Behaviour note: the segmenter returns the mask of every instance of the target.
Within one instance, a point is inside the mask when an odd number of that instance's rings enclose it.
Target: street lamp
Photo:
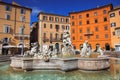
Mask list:
[[[22,35],[22,43],[21,54],[23,57],[24,51],[24,33],[25,25],[23,25],[22,30],[21,37]]]

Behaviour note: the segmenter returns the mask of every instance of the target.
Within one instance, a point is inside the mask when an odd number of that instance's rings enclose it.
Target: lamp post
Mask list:
[[[23,24],[21,36],[22,36],[22,45],[21,52],[21,56],[23,56],[24,52],[24,32],[25,26]]]

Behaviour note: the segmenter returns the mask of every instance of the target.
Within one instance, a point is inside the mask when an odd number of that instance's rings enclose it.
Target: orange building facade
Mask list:
[[[114,47],[116,51],[120,51],[120,7],[116,7],[118,8],[115,8],[109,12],[110,19],[111,29],[111,43],[113,49]]]
[[[88,40],[88,41],[94,51],[96,48],[96,46],[100,46],[101,48],[106,50],[110,50],[111,44],[111,37],[110,33],[111,35],[110,28],[110,21],[108,12],[112,9],[112,5],[110,4],[108,5],[107,5],[91,9],[83,11],[75,12],[71,12],[69,13],[70,15],[71,34],[71,37],[72,43],[76,48],[76,49],[80,50],[83,46],[84,41]]]

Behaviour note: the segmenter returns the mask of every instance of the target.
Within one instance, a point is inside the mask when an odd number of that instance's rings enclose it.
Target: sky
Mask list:
[[[36,22],[38,20],[37,17],[37,16],[40,11],[44,11],[45,12],[58,14],[68,16],[69,14],[69,12],[77,11],[88,10],[86,9],[96,8],[98,6],[103,6],[109,4],[113,4],[114,8],[116,6],[120,6],[120,0],[14,0],[15,2],[23,6],[27,7],[32,8],[31,20],[31,24],[32,22]],[[11,0],[2,0],[2,1],[10,3],[13,1]]]

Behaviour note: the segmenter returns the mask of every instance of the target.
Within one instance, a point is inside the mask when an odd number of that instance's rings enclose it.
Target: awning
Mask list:
[[[5,45],[7,46],[2,46],[2,48],[22,48],[22,45],[18,46],[10,45]],[[24,46],[24,48],[26,47],[28,46]]]
[[[5,45],[7,46],[2,46],[2,48],[16,48],[18,46],[10,45]]]
[[[19,48],[22,48],[23,46],[21,45],[15,47]],[[28,47],[24,45],[24,47],[24,48]]]

